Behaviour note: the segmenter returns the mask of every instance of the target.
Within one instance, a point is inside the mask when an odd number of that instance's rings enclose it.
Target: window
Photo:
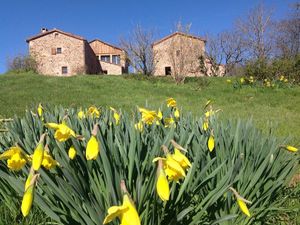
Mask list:
[[[176,52],[176,56],[179,57],[180,55],[180,50],[177,50]]]
[[[55,48],[51,48],[51,53],[52,55],[56,55],[56,49]]]
[[[120,64],[120,55],[113,55],[112,58],[112,63],[115,64]]]
[[[56,49],[56,54],[61,54],[62,52],[62,47],[61,49],[60,47]]]
[[[104,74],[108,74],[108,71],[107,70],[103,70],[102,73]]]
[[[62,68],[62,74],[68,74],[68,67],[64,66]]]
[[[101,61],[108,62],[110,62],[110,55],[101,55]]]

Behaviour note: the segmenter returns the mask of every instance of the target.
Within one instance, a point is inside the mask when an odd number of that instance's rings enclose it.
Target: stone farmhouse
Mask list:
[[[175,32],[153,43],[152,47],[154,54],[154,76],[163,76],[181,74],[185,74],[186,76],[195,77],[207,75],[210,76],[213,74],[212,65],[205,55],[205,48],[206,40],[200,37],[195,36],[187,34],[180,32]],[[200,62],[199,58],[202,56],[203,58],[203,62],[206,69],[206,75],[203,71],[200,66]],[[224,68],[220,64],[217,75],[220,76],[224,75]]]
[[[26,41],[29,45],[29,54],[34,57],[37,63],[37,69],[39,73],[49,75],[61,75],[68,76],[78,74],[112,74],[119,75],[117,74],[127,73],[128,69],[128,64],[126,60],[126,54],[124,50],[99,40],[96,40],[89,42],[82,37],[56,29],[48,30],[43,28],[40,33],[27,39]]]

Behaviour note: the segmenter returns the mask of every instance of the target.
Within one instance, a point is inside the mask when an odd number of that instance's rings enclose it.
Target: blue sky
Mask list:
[[[206,33],[217,33],[222,31],[231,27],[235,19],[246,14],[249,9],[262,2],[274,9],[274,15],[275,19],[279,19],[285,16],[291,3],[297,0],[200,0],[153,0],[149,1],[127,0],[107,0],[105,1],[94,0],[0,0],[0,73],[5,72],[7,59],[17,55],[27,53],[28,47],[25,39],[40,32],[40,28],[45,27],[49,29],[56,28],[82,36],[89,40],[97,38],[113,44],[118,44],[120,37],[125,36],[139,23],[143,27],[156,29],[158,39],[169,34],[174,28],[176,21],[180,20],[184,23],[192,23],[191,32],[197,35],[202,35]]]

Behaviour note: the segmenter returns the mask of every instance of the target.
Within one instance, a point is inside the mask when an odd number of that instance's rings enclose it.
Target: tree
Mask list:
[[[280,21],[275,24],[276,38],[276,42],[275,40],[277,51],[277,55],[281,57],[286,58],[295,57],[300,54],[300,3],[295,3],[292,7],[292,11],[287,19]]]
[[[267,59],[271,55],[272,45],[272,36],[271,32],[272,24],[271,18],[272,14],[272,10],[266,8],[264,5],[260,4],[249,12],[246,18],[238,20],[236,24],[237,29],[238,33],[242,38],[245,45],[248,51],[248,55],[252,58],[257,59]]]
[[[139,25],[138,24],[127,39],[123,38],[120,39],[120,44],[122,48],[126,51],[129,63],[138,73],[143,73],[141,74],[149,75],[153,74],[155,66],[154,65],[154,53],[152,49],[152,44],[154,41],[154,31],[152,30],[146,30],[144,29]]]

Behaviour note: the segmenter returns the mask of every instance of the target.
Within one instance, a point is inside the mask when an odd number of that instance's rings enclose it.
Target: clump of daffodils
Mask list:
[[[174,152],[170,153],[167,147],[163,145],[162,150],[164,151],[165,157],[157,157],[153,159],[153,162],[158,162],[157,173],[157,177],[156,188],[158,196],[160,197],[162,201],[168,201],[170,195],[169,182],[176,181],[174,182],[179,182],[179,180],[184,179],[186,175],[186,171],[192,166],[190,160],[181,152],[188,152],[184,148],[179,145],[173,140],[171,142],[174,148]]]

